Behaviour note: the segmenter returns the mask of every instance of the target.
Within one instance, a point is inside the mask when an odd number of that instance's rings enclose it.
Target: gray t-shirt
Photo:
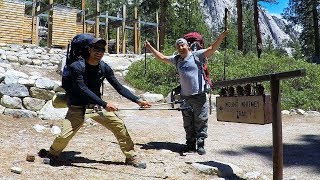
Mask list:
[[[170,56],[169,58],[171,62],[176,68],[179,74],[179,76],[181,87],[181,95],[186,96],[188,96],[198,94],[205,92],[205,81],[203,75],[201,71],[196,63],[197,60],[203,62],[204,62],[205,57],[204,56],[204,49],[199,50],[194,52],[190,52],[184,59],[179,56],[180,55]]]

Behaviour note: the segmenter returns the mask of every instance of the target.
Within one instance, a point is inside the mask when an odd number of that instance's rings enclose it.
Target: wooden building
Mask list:
[[[77,34],[77,25],[76,21],[77,15],[77,9],[74,9],[63,6],[54,6],[53,11],[53,20],[52,41],[52,46],[58,46],[67,47],[68,42]]]
[[[35,15],[35,21],[32,27],[32,16],[25,14],[25,5],[26,1],[22,0],[0,0],[0,43],[15,44],[22,44],[29,43],[38,44],[38,26],[39,18]],[[77,30],[78,27],[76,22],[77,14],[77,9],[57,5],[52,8],[53,12],[52,21],[52,46],[59,47],[67,47],[68,42],[78,33]],[[31,35],[33,27],[34,29],[33,35]]]
[[[24,24],[25,16],[24,17],[25,9],[25,2],[21,0],[0,0],[0,42],[4,43],[13,44],[22,44],[23,42],[24,34],[25,22]],[[30,23],[31,25],[31,20]]]

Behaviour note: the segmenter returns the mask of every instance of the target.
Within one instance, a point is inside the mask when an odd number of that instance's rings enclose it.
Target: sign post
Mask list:
[[[282,130],[281,107],[281,101],[280,80],[292,78],[306,76],[306,70],[304,69],[297,70],[291,71],[251,77],[231,80],[227,80],[215,82],[212,83],[214,87],[225,87],[242,84],[250,83],[254,83],[266,81],[270,81],[271,91],[271,104],[269,105],[264,104],[264,106],[271,107],[272,120],[269,121],[272,122],[273,150],[273,180],[283,180],[283,153]],[[264,117],[262,119],[262,114],[266,114],[266,109],[261,109],[262,103],[263,102],[266,102],[266,98],[264,101],[261,100],[261,95],[256,97],[244,96],[239,96],[221,97],[217,98],[217,115],[218,121],[222,116],[223,120],[233,122],[251,123],[264,124],[269,122],[268,118]],[[257,117],[258,122],[254,121]],[[220,98],[224,99],[221,101],[218,99]],[[219,107],[219,100],[221,108]],[[223,110],[227,110],[224,112]]]

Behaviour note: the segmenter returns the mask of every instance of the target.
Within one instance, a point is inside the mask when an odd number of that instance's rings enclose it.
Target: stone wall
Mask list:
[[[43,77],[35,71],[27,74],[14,69],[14,67],[25,66],[29,65],[45,69],[57,69],[58,65],[63,58],[65,58],[65,51],[60,49],[47,49],[32,45],[23,45],[7,44],[1,43],[0,47],[0,113],[7,115],[11,115],[15,117],[39,117],[43,119],[58,119],[63,118],[66,112],[66,109],[54,109],[52,106],[51,100],[55,93],[64,90],[60,87],[61,83],[60,81],[55,81],[47,77]]]
[[[15,117],[38,117],[44,119],[59,119],[64,118],[67,109],[57,109],[53,108],[51,100],[55,93],[63,90],[61,87],[61,81],[55,81],[47,77],[42,77],[37,71],[25,73],[15,70],[14,67],[20,67],[29,66],[43,69],[44,71],[47,69],[52,69],[57,70],[61,60],[65,59],[66,50],[44,48],[33,45],[21,45],[0,43],[0,113],[7,115],[11,115]],[[118,75],[123,75],[132,62],[141,59],[141,56],[133,55],[110,55],[106,54],[102,60],[105,61],[109,64]]]

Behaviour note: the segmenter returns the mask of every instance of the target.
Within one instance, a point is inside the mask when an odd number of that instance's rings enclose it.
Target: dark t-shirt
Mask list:
[[[112,70],[106,63],[102,61],[96,66],[90,65],[84,62],[84,60],[78,60],[70,65],[70,71],[72,78],[72,91],[69,95],[69,104],[72,105],[82,106],[90,104],[96,104],[105,107],[107,103],[101,99],[101,94],[100,89],[104,79],[106,78],[110,84],[114,87],[117,92],[128,99],[134,102],[137,102],[139,98],[133,94],[126,88],[120,84],[118,80],[116,79]]]

